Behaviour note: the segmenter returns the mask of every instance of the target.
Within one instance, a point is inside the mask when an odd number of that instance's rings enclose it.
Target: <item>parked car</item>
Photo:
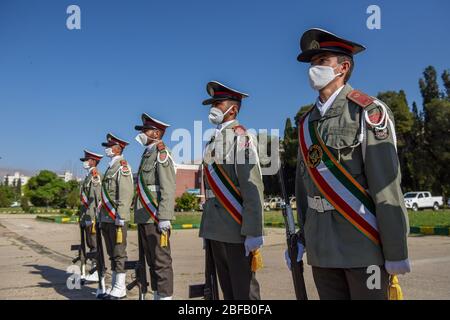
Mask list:
[[[264,202],[264,210],[269,211],[269,210],[273,210],[279,208],[280,208],[281,204],[281,198],[279,197],[273,197],[266,199]]]
[[[291,197],[290,198],[290,205],[292,209],[296,209],[297,205],[296,207],[296,198],[297,197],[293,196]]]
[[[439,210],[440,207],[443,206],[443,200],[442,196],[432,196],[430,192],[426,191],[420,191],[416,192],[409,192],[404,195],[405,205],[407,209],[412,209],[413,211],[417,211],[420,209],[429,208],[433,208],[434,211]]]

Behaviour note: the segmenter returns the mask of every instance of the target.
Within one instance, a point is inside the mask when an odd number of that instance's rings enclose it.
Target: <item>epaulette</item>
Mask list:
[[[370,105],[374,102],[374,98],[373,98],[366,94],[358,90],[353,90],[347,94],[347,98],[358,105],[363,108],[365,108]]]
[[[232,128],[236,135],[241,136],[245,135],[247,131],[245,127],[241,125],[237,125]]]

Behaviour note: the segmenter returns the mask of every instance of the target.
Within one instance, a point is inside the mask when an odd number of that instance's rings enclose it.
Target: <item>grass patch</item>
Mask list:
[[[445,227],[450,227],[450,210],[446,209],[447,210],[432,211],[434,210],[426,210],[415,212],[409,211],[409,220],[410,226],[422,226]]]
[[[447,210],[440,210],[436,212],[432,210],[424,210],[416,212],[408,211],[409,216],[409,220],[410,226],[427,226],[446,227],[450,227],[450,210],[446,209]],[[175,224],[199,224],[201,219],[201,212],[186,213],[184,212],[177,212],[176,217]],[[274,210],[275,211],[264,211],[264,222],[271,224],[284,223],[282,212]],[[296,221],[297,219],[296,213],[294,209],[294,217]]]

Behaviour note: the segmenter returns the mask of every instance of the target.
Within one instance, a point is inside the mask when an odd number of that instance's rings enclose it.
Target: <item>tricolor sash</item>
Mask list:
[[[150,191],[144,182],[143,177],[141,172],[138,177],[137,187],[136,188],[139,199],[143,207],[154,221],[158,223],[159,221],[158,216],[157,218],[158,212],[157,206],[158,208],[158,206],[156,202],[151,195]]]
[[[85,193],[83,189],[84,188],[81,188],[80,193],[80,199],[83,206],[87,209],[89,208],[88,199],[88,198]]]
[[[242,207],[243,201],[240,192],[228,176],[220,164],[214,162],[208,166],[205,162],[204,166],[204,173],[209,186],[213,192],[215,196],[227,211],[237,223],[242,224]]]
[[[312,180],[321,193],[346,220],[350,222],[353,226],[376,244],[380,245],[380,237],[377,225],[375,205],[371,197],[367,192],[335,158],[323,141],[317,129],[317,122],[313,123],[309,122],[310,113],[309,113],[301,119],[299,125],[299,147],[306,167]]]
[[[105,184],[102,184],[101,201],[101,203],[103,207],[107,212],[111,219],[115,220],[116,218],[117,211],[114,204],[105,188]]]

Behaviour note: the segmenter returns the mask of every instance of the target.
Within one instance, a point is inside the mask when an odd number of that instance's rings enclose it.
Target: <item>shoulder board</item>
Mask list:
[[[362,92],[358,90],[352,90],[347,96],[347,98],[355,103],[361,107],[364,108],[370,105],[374,102],[374,98],[373,98]]]
[[[162,141],[158,143],[157,146],[158,151],[162,151],[166,149],[166,146],[165,145]]]
[[[247,131],[245,127],[241,125],[237,125],[232,128],[234,131],[236,135],[240,136],[245,135]]]

